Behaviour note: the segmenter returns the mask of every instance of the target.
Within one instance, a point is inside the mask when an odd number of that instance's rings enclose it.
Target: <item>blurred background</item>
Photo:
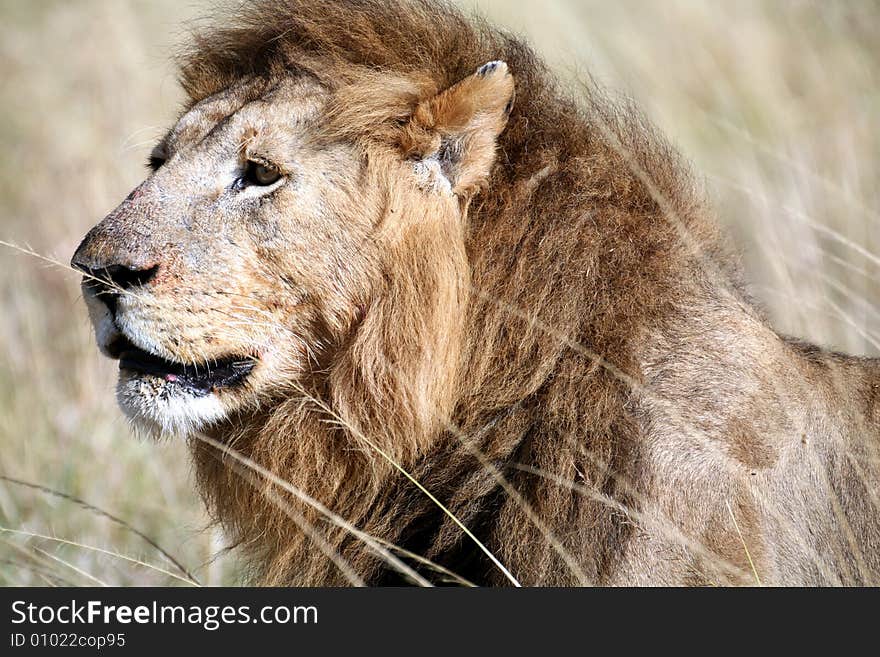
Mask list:
[[[144,162],[154,141],[174,121],[181,99],[170,57],[190,22],[212,3],[169,0],[0,0],[0,241],[0,259],[0,474],[49,489],[0,480],[0,584],[186,584],[183,568],[203,584],[232,584],[239,575],[235,559],[209,523],[191,484],[189,459],[182,443],[151,443],[134,438],[114,402],[115,364],[99,357],[79,293],[79,276],[51,262],[67,263],[80,238],[145,176]],[[693,0],[545,0],[481,0],[462,3],[528,39],[572,86],[589,73],[610,89],[631,97],[692,162],[742,255],[753,290],[779,329],[843,351],[880,354],[880,3],[872,1],[742,0],[725,3]]]

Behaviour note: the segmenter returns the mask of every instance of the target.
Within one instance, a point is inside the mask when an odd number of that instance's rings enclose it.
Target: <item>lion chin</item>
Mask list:
[[[157,377],[132,373],[121,372],[116,391],[116,396],[119,406],[137,428],[148,433],[158,433],[175,436],[186,436],[201,430],[206,426],[223,420],[229,413],[220,397],[215,393],[199,394],[182,387],[175,382],[163,381]]]
[[[100,352],[119,362],[119,376],[116,389],[116,398],[120,407],[136,428],[149,434],[186,436],[224,419],[238,406],[237,402],[257,364],[255,359],[243,356],[208,359],[200,363],[186,363],[160,356],[154,341],[146,332],[138,331],[131,338],[118,327],[117,321],[89,288],[84,285],[84,296],[92,316]]]
[[[116,390],[117,400],[121,408],[138,428],[173,436],[187,436],[223,419],[237,406],[237,400],[244,390],[246,382],[257,363],[252,359],[236,356],[189,364],[166,359],[136,346],[120,333],[113,344],[113,351],[119,362],[119,377]]]

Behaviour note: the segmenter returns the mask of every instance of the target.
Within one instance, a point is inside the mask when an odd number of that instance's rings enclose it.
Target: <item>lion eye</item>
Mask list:
[[[272,166],[256,162],[248,161],[244,177],[246,183],[261,186],[268,186],[273,184],[278,181],[281,177],[280,171]]]

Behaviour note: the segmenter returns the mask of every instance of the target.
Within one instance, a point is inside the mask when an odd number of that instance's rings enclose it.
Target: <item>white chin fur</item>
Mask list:
[[[145,377],[122,374],[118,383],[116,395],[120,407],[133,422],[149,430],[159,429],[162,433],[177,436],[186,436],[226,417],[227,413],[217,395],[212,393],[203,396],[195,395],[176,384]]]

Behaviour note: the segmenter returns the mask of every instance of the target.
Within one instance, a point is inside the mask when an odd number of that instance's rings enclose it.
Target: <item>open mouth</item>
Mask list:
[[[169,383],[178,385],[200,395],[206,395],[215,390],[240,384],[250,373],[257,364],[253,358],[241,356],[219,359],[197,364],[187,364],[170,361],[140,349],[123,336],[119,336],[108,349],[112,357],[119,359],[120,370],[155,376]]]

